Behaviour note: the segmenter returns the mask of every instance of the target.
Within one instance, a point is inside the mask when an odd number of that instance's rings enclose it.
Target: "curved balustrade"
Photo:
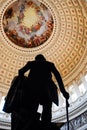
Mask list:
[[[76,101],[71,103],[69,109],[69,119],[70,121],[76,118],[87,111],[87,90],[84,95],[79,97]],[[52,123],[53,122],[57,122],[55,123],[60,122],[65,122],[66,124],[66,107],[60,107],[55,111],[53,111]],[[0,113],[0,128],[6,129],[10,130],[10,123],[11,121],[10,114],[4,113]],[[86,125],[85,127],[87,127]],[[78,130],[80,130],[79,128]]]
[[[71,103],[69,109],[69,118],[70,120],[73,119],[78,116],[85,112],[87,109],[87,90],[84,95],[80,96],[77,100]],[[66,107],[59,107],[58,110],[54,111],[53,112],[53,122],[66,122]]]

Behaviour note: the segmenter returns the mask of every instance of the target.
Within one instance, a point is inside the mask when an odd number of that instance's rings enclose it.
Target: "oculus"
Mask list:
[[[40,2],[36,0],[20,0],[16,1],[9,6],[8,7],[5,12],[3,18],[3,25],[4,31],[9,40],[13,43],[19,46],[26,48],[31,48],[39,46],[46,42],[48,40],[52,33],[54,24],[53,19],[53,18],[50,11],[45,5]]]

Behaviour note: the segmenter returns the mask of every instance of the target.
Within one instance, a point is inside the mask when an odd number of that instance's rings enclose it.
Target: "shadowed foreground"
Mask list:
[[[36,130],[34,129],[39,130],[60,130],[60,128],[65,124],[63,123],[58,123],[50,122],[49,125],[46,121],[44,124],[41,120],[40,122],[40,113],[35,114],[38,115],[32,119],[31,123],[26,125],[26,127],[22,130]]]
[[[13,114],[12,120],[13,118],[14,122],[12,122],[11,126],[12,124],[12,130],[36,130],[34,129],[39,130],[60,130],[60,128],[65,124],[63,123],[57,123],[51,122],[47,123],[47,121],[43,123],[44,122],[40,120],[40,118],[41,114],[37,112],[36,114],[31,116],[30,118],[29,115],[26,121],[24,117],[24,120],[23,118],[19,118],[18,115],[17,117],[15,113],[15,117]]]
[[[29,127],[28,128],[28,129],[26,127],[26,130],[35,130],[35,129],[40,130],[60,130],[60,127],[64,124],[60,123],[62,124],[52,123],[52,122],[49,124],[44,124],[40,121],[33,121]]]

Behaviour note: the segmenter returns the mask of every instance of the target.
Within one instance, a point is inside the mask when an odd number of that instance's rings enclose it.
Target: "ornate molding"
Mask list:
[[[87,111],[87,90],[84,95],[80,97],[74,102],[70,104],[69,111],[69,120],[71,120],[75,118],[80,115],[86,111]],[[59,109],[53,112],[53,121],[56,122],[66,122],[66,108],[65,107],[61,107],[61,109],[59,106]]]

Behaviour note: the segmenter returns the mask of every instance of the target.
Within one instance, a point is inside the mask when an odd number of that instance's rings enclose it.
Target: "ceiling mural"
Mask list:
[[[4,31],[8,38],[15,44],[22,47],[29,48],[36,47],[42,44],[47,41],[51,34],[53,30],[53,19],[51,14],[48,8],[43,4],[36,0],[27,0],[23,1],[19,0],[10,5],[5,12],[3,18],[3,25]]]
[[[65,86],[66,87],[73,83],[74,81],[78,81],[80,77],[80,74],[84,74],[83,75],[87,73],[87,2],[84,0],[29,0],[0,0],[0,90],[4,93],[6,93],[13,77],[18,74],[18,69],[22,67],[29,60],[33,60],[36,55],[40,53],[44,54],[47,60],[54,62],[62,77],[64,82]]]

